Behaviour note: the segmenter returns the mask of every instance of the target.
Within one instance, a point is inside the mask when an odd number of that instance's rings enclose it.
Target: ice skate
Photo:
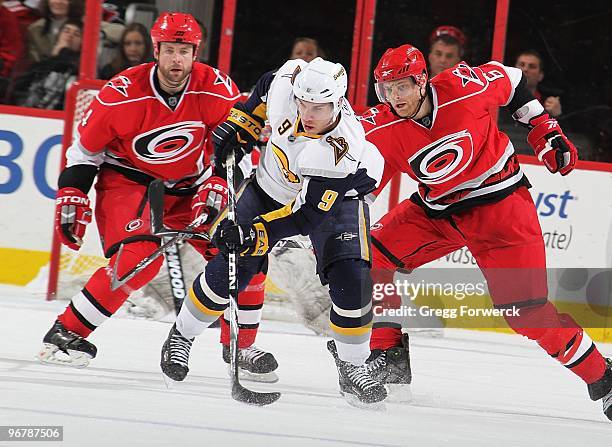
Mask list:
[[[603,410],[604,414],[612,421],[612,359],[606,359],[607,367],[603,377],[599,380],[591,384],[587,385],[590,398],[595,401],[600,399],[602,400]]]
[[[174,324],[171,329],[161,351],[161,360],[160,364],[167,386],[170,388],[174,382],[179,382],[184,380],[187,375],[189,370],[188,365],[190,350],[194,339],[187,339],[179,332]]]
[[[43,338],[43,346],[41,350],[37,355],[37,359],[44,363],[68,366],[79,368],[83,368],[87,366],[90,360],[96,356],[97,352],[97,348],[91,343],[77,334],[66,329],[60,321],[56,320],[52,327]]]
[[[408,334],[403,334],[401,338],[401,345],[384,350],[373,350],[366,364],[366,369],[373,379],[385,385],[389,394],[388,401],[399,402],[408,402],[412,400],[412,395],[410,386],[412,378],[410,362],[409,345],[409,338]]]
[[[384,409],[384,401],[388,395],[385,386],[373,379],[367,370],[366,365],[357,366],[339,359],[334,341],[330,340],[327,344],[327,348],[334,358],[338,370],[340,391],[350,405],[362,408],[380,410]]]
[[[239,349],[238,356],[239,378],[241,379],[258,382],[273,383],[277,382],[279,379],[277,375],[274,371],[278,368],[278,364],[273,355],[254,346]],[[228,372],[231,376],[230,366],[230,350],[228,345],[223,345],[222,355],[224,360],[228,365]]]

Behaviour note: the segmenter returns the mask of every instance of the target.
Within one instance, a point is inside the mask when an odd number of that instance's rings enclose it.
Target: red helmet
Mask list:
[[[202,39],[202,33],[198,24],[192,15],[184,13],[176,13],[164,12],[158,17],[151,30],[151,34],[155,55],[157,57],[160,43],[165,42],[186,43],[194,45],[194,56],[196,55]]]
[[[374,71],[374,76],[376,81],[375,88],[378,97],[381,102],[387,102],[382,87],[382,83],[408,77],[412,77],[415,83],[420,86],[424,86],[427,82],[428,78],[426,63],[422,53],[416,47],[406,44],[396,48],[389,48],[383,55],[379,61]]]
[[[465,47],[467,40],[465,34],[458,28],[454,26],[447,25],[443,25],[438,27],[433,30],[430,36],[430,44],[433,44],[434,41],[441,36],[446,35],[450,36],[457,40],[461,47]]]

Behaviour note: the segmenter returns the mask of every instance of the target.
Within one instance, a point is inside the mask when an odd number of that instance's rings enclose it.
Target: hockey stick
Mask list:
[[[120,277],[117,270],[124,246],[123,242],[119,247],[116,259],[112,270],[111,279],[111,290],[114,291],[121,287],[154,261],[161,255],[166,253],[172,246],[188,239],[195,238],[207,241],[211,239],[210,235],[206,233],[199,233],[192,230],[200,224],[200,218],[195,220],[183,230],[177,230],[169,229],[163,226],[163,219],[164,215],[163,206],[164,186],[162,180],[154,180],[149,186],[149,197],[151,220],[151,226],[152,234],[163,238],[165,242],[161,246],[148,256],[144,258],[130,270]],[[313,249],[312,244],[309,242],[290,239],[284,239],[277,242],[274,248],[307,249]]]
[[[178,235],[185,235],[185,239],[194,238],[210,241],[211,237],[209,234],[190,231],[194,224],[198,225],[195,220],[192,225],[184,230],[176,230],[167,228],[163,226],[164,211],[163,206],[164,186],[162,180],[154,180],[149,186],[148,192],[150,205],[151,223],[152,234],[161,237],[174,237]],[[293,239],[282,239],[275,243],[274,248],[287,248],[292,249],[296,248],[305,249],[313,249],[311,241],[304,241]],[[206,216],[202,219],[205,220]]]
[[[230,366],[232,386],[231,394],[233,399],[248,404],[262,406],[270,404],[279,399],[281,395],[279,392],[269,392],[263,393],[250,390],[241,385],[239,381],[238,360],[238,335],[239,331],[237,314],[238,308],[237,302],[238,296],[237,263],[235,246],[228,252],[229,275],[228,273],[229,287],[229,308],[230,346]],[[233,223],[236,223],[236,215],[235,211],[236,201],[236,196],[234,184],[234,175],[235,159],[233,151],[228,155],[226,166],[227,174],[228,196],[228,208],[227,219]]]
[[[176,314],[178,315],[184,299],[187,294],[187,289],[185,285],[183,266],[180,251],[180,244],[176,243],[167,248],[164,253],[168,275],[168,280]],[[168,238],[163,238],[164,242],[166,242]]]
[[[192,229],[199,225],[199,221],[193,221],[185,230],[178,232],[174,232],[174,236],[168,238],[166,235],[166,241],[152,253],[144,258],[139,262],[130,270],[120,277],[118,274],[118,266],[124,247],[123,243],[120,245],[117,253],[117,257],[113,266],[111,278],[111,290],[115,291],[126,283],[139,273],[174,245],[186,239],[193,237],[193,233]]]
[[[149,184],[148,193],[150,211],[151,231],[153,235],[161,237],[164,242],[161,246],[148,256],[144,258],[130,270],[120,277],[118,274],[118,268],[124,247],[123,242],[119,247],[113,268],[111,278],[111,290],[116,290],[121,287],[157,259],[160,255],[165,254],[168,260],[168,254],[173,253],[173,247],[178,255],[178,244],[184,240],[192,238],[197,238],[205,240],[210,240],[210,236],[205,233],[199,233],[192,230],[200,224],[200,219],[195,220],[183,230],[179,231],[167,229],[163,224],[164,210],[163,212],[165,187],[162,180],[156,179]]]

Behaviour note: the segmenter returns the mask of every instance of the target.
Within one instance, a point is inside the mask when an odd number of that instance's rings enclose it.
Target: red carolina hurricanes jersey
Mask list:
[[[217,69],[195,62],[184,93],[176,98],[177,104],[174,111],[168,106],[154,85],[155,63],[143,64],[120,73],[106,84],[85,114],[78,128],[78,137],[68,153],[69,165],[80,164],[100,164],[105,163],[135,170],[166,181],[170,184],[175,184],[184,179],[195,179],[202,173],[206,164],[204,158],[205,145],[209,132],[226,119],[231,108],[240,95],[232,79]]]
[[[387,105],[381,104],[370,109],[360,118],[366,132],[366,138],[377,146],[385,159],[385,170],[379,192],[397,171],[406,173],[419,182],[418,192],[411,199],[420,204],[431,217],[442,217],[470,206],[498,200],[506,196],[519,186],[528,182],[520,168],[512,144],[507,136],[499,130],[490,111],[509,103],[521,78],[520,70],[504,66],[496,62],[491,62],[478,67],[471,67],[463,62],[441,73],[430,80],[433,109],[431,117],[432,123],[429,128],[414,120],[398,118]]]

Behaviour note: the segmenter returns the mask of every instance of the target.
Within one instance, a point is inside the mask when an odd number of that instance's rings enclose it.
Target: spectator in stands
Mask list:
[[[69,19],[60,27],[57,40],[52,49],[54,56],[33,65],[30,70],[17,80],[15,90],[15,98],[17,105],[49,109],[62,110],[65,91],[76,78],[78,72],[82,38],[82,21]]]
[[[19,24],[20,34],[23,38],[24,44],[26,43],[25,39],[27,34],[27,27],[40,18],[40,0],[3,0],[2,5],[11,12]]]
[[[148,31],[141,23],[131,23],[125,27],[120,40],[120,46],[119,51],[116,57],[100,71],[100,79],[110,79],[118,73],[130,67],[151,61],[153,57],[152,44]]]
[[[544,79],[543,62],[540,53],[534,50],[525,50],[518,55],[515,64],[515,68],[520,68],[523,72],[527,81],[527,86],[536,99],[540,101],[547,112],[554,117],[561,115],[562,109],[559,96],[543,96],[538,89],[538,85]]]
[[[20,37],[21,35],[16,17],[10,11],[0,4],[0,77],[7,78],[10,76],[12,69],[15,64],[23,55],[23,41]]]
[[[435,28],[430,36],[430,50],[428,55],[429,71],[431,77],[432,77],[460,62],[463,58],[466,44],[466,36],[459,28],[452,26],[445,25]]]
[[[321,49],[316,39],[305,37],[297,37],[294,41],[291,54],[289,59],[302,59],[307,62],[311,61],[317,57],[324,57],[323,51]]]
[[[42,18],[31,24],[28,28],[28,49],[29,57],[32,62],[39,62],[43,60],[58,55],[52,53],[56,42],[60,28],[68,19],[79,21],[83,18],[84,6],[83,0],[42,0],[41,7]]]

